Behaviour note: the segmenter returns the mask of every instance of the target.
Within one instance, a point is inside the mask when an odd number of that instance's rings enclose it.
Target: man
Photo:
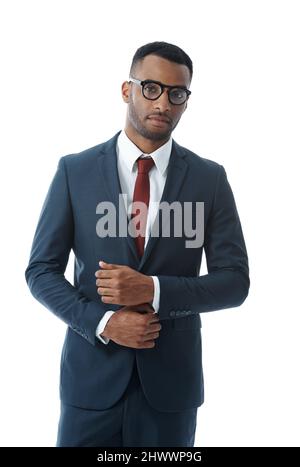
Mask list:
[[[127,106],[126,127],[106,142],[78,154],[62,157],[43,206],[33,242],[29,264],[26,270],[26,280],[34,297],[65,322],[68,326],[62,353],[60,386],[61,410],[57,446],[194,446],[197,410],[204,400],[201,345],[201,324],[200,313],[239,306],[247,296],[250,283],[246,247],[233,195],[223,166],[198,156],[174,141],[171,136],[187,106],[193,70],[192,61],[184,51],[177,46],[163,42],[154,42],[140,47],[133,57],[129,80],[122,83],[122,97]],[[192,243],[189,229],[177,235],[184,219],[174,210],[174,224],[167,234],[171,219],[164,223],[159,203],[170,206],[175,202],[179,208],[188,205],[186,217],[198,222],[192,233],[196,235],[203,230],[203,242]],[[75,255],[74,286],[65,279],[64,274],[71,248]],[[199,276],[203,248],[206,254],[208,274]]]

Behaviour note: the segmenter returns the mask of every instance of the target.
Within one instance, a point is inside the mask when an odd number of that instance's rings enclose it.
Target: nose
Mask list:
[[[159,98],[154,101],[154,108],[159,110],[163,113],[171,110],[171,105],[169,101],[168,94],[168,90],[166,87],[163,92]]]

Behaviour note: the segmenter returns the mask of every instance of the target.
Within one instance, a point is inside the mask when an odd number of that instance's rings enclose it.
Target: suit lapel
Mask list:
[[[112,202],[116,209],[116,215],[117,225],[125,220],[127,227],[129,222],[123,202],[119,208],[119,195],[122,194],[118,173],[116,147],[117,139],[120,133],[120,130],[116,135],[104,144],[98,158],[98,167],[100,172],[101,182],[107,194],[107,200]],[[177,200],[185,177],[188,166],[184,159],[185,154],[182,148],[173,140],[166,181],[160,202],[166,202],[171,203]],[[141,270],[151,253],[159,237],[149,237],[144,253],[141,259],[139,260],[136,249],[134,238],[127,234],[126,237],[120,237],[120,240],[125,240],[135,259],[139,270]],[[158,220],[159,211],[156,216],[156,220]]]
[[[118,227],[122,221],[128,227],[128,217],[126,213],[124,203],[122,202],[119,208],[119,197],[122,193],[118,174],[116,146],[118,137],[120,133],[120,130],[114,137],[105,144],[98,159],[98,167],[99,167],[102,184],[106,191],[108,197],[107,199],[112,202],[116,209],[116,222]],[[134,238],[128,235],[125,237],[120,237],[120,240],[128,243],[128,245],[138,265],[139,260],[135,245]]]
[[[167,176],[162,196],[160,202],[164,202],[171,203],[177,200],[179,194],[182,187],[188,166],[184,158],[185,153],[177,143],[173,139],[172,149],[169,162]],[[150,236],[147,243],[144,253],[140,261],[138,270],[141,270],[148,258],[149,258],[154,246],[159,239],[159,237],[152,237]],[[155,219],[155,223],[158,220],[159,212],[158,212]],[[162,227],[161,225],[160,231]]]

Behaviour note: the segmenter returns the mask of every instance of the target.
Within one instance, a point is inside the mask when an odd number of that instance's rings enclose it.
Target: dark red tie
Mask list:
[[[142,202],[149,207],[150,187],[149,176],[149,172],[154,165],[154,161],[151,157],[147,158],[142,158],[140,157],[137,161],[138,168],[138,172],[135,184],[133,198],[133,203],[138,202]],[[147,220],[148,209],[146,214],[143,210],[141,214],[138,209],[131,217],[133,217],[138,214],[142,224],[140,227],[140,220],[135,226],[142,234],[135,237],[135,241],[138,254],[141,259],[144,251],[145,235]]]

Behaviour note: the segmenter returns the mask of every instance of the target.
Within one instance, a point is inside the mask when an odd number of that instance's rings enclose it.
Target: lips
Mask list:
[[[165,123],[170,124],[170,120],[166,118],[158,116],[149,116],[148,118],[153,121],[156,122],[161,123]]]

